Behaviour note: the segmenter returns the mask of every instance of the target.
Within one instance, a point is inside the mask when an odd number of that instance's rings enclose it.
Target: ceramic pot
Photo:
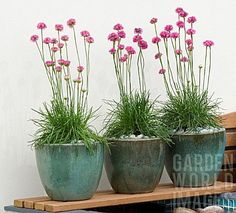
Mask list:
[[[175,186],[190,187],[196,187],[209,186],[214,184],[219,174],[222,164],[223,160],[226,141],[225,129],[220,129],[214,132],[210,131],[202,133],[195,133],[175,134],[172,139],[173,143],[171,146],[167,147],[165,164],[167,171]]]
[[[46,145],[39,147],[35,149],[37,165],[40,177],[45,190],[49,197],[54,200],[66,201],[73,200],[81,200],[90,199],[95,192],[98,186],[101,176],[104,158],[104,148],[102,144],[98,143],[94,144],[93,152],[89,152],[83,143],[79,143],[77,144],[58,144]]]
[[[159,139],[121,139],[115,140],[109,139],[110,146],[110,151],[107,151],[105,157],[105,166],[108,178],[113,189],[117,193],[123,193],[127,194],[142,193],[152,192],[156,187],[160,180],[163,170],[164,166],[165,150],[165,144]]]

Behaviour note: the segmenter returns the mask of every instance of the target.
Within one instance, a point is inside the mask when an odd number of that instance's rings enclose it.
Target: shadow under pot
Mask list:
[[[176,134],[172,136],[173,144],[167,147],[166,154],[166,158],[165,165],[168,173],[175,186],[188,187],[198,187],[214,185],[215,181],[216,181],[223,163],[224,153],[226,141],[225,129],[220,129],[216,130],[212,130],[196,133],[192,133]]]
[[[105,166],[108,178],[113,190],[117,193],[133,194],[136,193],[146,193],[154,191],[154,190],[159,182],[163,171],[164,166],[165,150],[165,144],[159,139],[153,138],[155,139],[109,139],[110,146],[109,144],[110,151],[106,149],[105,160]]]
[[[53,200],[65,201],[74,200],[83,200],[90,199],[96,191],[99,183],[102,171],[104,158],[104,146],[99,143],[95,143],[92,152],[89,152],[83,143],[76,144],[60,144],[44,145],[41,147],[35,147],[36,159],[37,165],[42,184],[48,196]]]

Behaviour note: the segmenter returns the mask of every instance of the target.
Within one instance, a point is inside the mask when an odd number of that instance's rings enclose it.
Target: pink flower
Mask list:
[[[118,47],[119,50],[122,50],[126,47],[122,44],[119,44]]]
[[[76,83],[81,83],[82,80],[81,77],[78,76],[77,78],[72,81]]]
[[[90,33],[88,31],[84,30],[85,31],[81,31],[80,33],[82,37],[89,37],[90,35]]]
[[[39,38],[39,36],[37,35],[32,35],[30,38],[30,39],[32,42],[36,42]]]
[[[63,29],[63,25],[61,24],[56,24],[55,26],[55,30],[60,31],[64,30]]]
[[[80,72],[82,72],[84,69],[84,67],[80,65],[80,66],[77,67],[77,71]]]
[[[210,40],[207,40],[203,42],[203,45],[207,47],[210,47],[214,45],[214,42]]]
[[[180,57],[180,61],[183,62],[188,62],[188,58],[184,56],[181,58]]]
[[[176,7],[176,11],[175,9],[176,13],[180,14],[179,13],[185,10],[182,9],[184,8],[179,7],[177,9]]]
[[[118,24],[114,25],[113,29],[119,31],[119,30],[123,30],[124,28],[120,23],[116,23]]]
[[[57,44],[60,49],[64,47],[64,44],[63,43],[59,43]]]
[[[182,54],[182,50],[178,49],[176,49],[175,52],[177,55],[181,55]]]
[[[164,29],[164,30],[169,32],[173,30],[173,26],[171,25],[166,25]]]
[[[62,67],[60,66],[56,66],[55,69],[57,72],[61,72],[62,71]]]
[[[45,39],[44,37],[43,43],[47,44],[51,43],[51,38],[47,37]]]
[[[64,65],[64,59],[60,59],[57,61],[59,65]]]
[[[151,24],[153,24],[157,23],[157,18],[152,18],[150,21]]]
[[[186,33],[189,35],[192,35],[196,33],[196,30],[195,30],[191,28],[192,29],[188,29]]]
[[[57,52],[58,50],[58,48],[56,47],[52,47],[51,50],[53,52]]]
[[[187,22],[190,23],[195,23],[197,20],[195,16],[190,16],[192,17],[188,17]]]
[[[180,28],[184,28],[185,27],[185,23],[183,21],[180,21],[176,22],[176,25]]]
[[[94,43],[94,38],[90,36],[86,38],[86,42],[92,44],[90,43]]]
[[[136,52],[132,46],[128,46],[125,48],[128,54],[131,55],[136,53]]]
[[[37,24],[37,28],[41,30],[45,29],[46,28],[47,28],[46,24],[42,22],[41,22]]]
[[[108,51],[112,54],[115,54],[116,50],[115,48],[112,48]]]
[[[160,34],[161,37],[164,38],[169,38],[170,37],[170,33],[166,31],[162,31]]]
[[[178,13],[180,17],[183,17],[184,18],[188,16],[188,13],[184,11],[182,11]]]
[[[142,36],[138,34],[139,35],[135,35],[133,38],[133,42],[137,42],[141,40],[142,40]]]
[[[162,53],[158,53],[157,54],[156,53],[154,57],[156,58],[154,59],[160,59],[162,55]]]
[[[49,67],[54,65],[55,64],[54,61],[49,60],[51,61],[47,61],[46,60],[45,65]]]
[[[64,66],[68,66],[67,67],[69,66],[71,62],[68,60],[64,60],[64,64],[63,62]]]
[[[154,43],[158,43],[162,40],[160,38],[156,36],[157,37],[153,37],[152,39],[152,43],[156,44]]]
[[[52,44],[56,44],[58,42],[56,38],[52,38],[51,41]]]
[[[69,36],[65,35],[63,35],[62,37],[61,35],[61,40],[64,41],[68,41],[69,40]]]
[[[177,32],[172,32],[170,35],[171,38],[175,39],[179,37],[179,33]]]
[[[184,42],[189,46],[193,44],[193,41],[190,39],[188,39]]]
[[[114,33],[109,34],[108,36],[108,40],[113,41],[114,42],[119,40],[119,38],[118,34],[113,32]]]
[[[122,62],[126,62],[128,58],[128,55],[127,54],[123,54],[125,55],[119,58],[121,59],[118,59]]]
[[[162,67],[159,71],[159,74],[165,74],[166,70],[163,68]]]
[[[142,28],[135,28],[134,31],[135,34],[142,34],[143,31]]]
[[[141,39],[138,43],[138,46],[142,49],[147,49],[148,47],[148,45],[146,41],[142,40]]]
[[[117,33],[120,38],[125,38],[126,37],[126,33],[124,31],[120,31]]]
[[[76,24],[76,20],[73,18],[72,18],[67,21],[67,25],[70,27],[72,27]]]
[[[192,51],[194,49],[193,45],[190,45],[186,48],[190,51]]]

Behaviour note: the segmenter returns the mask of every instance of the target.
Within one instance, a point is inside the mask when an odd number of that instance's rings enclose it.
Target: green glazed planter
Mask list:
[[[173,182],[175,186],[188,187],[196,187],[209,186],[214,184],[219,174],[222,165],[225,147],[226,142],[225,129],[221,129],[215,132],[197,133],[175,134],[172,139],[174,144],[167,148],[165,165],[168,173]]]
[[[95,192],[98,186],[100,179],[102,171],[104,158],[104,146],[98,142],[94,146],[94,150],[91,154],[82,142],[77,144],[59,144],[45,145],[42,147],[35,149],[37,165],[40,177],[45,190],[49,197],[54,200],[64,201],[75,200],[83,200],[90,199]]]
[[[108,178],[113,189],[117,193],[123,193],[127,194],[142,193],[152,192],[156,187],[160,180],[163,170],[164,166],[165,150],[165,144],[159,139],[120,139],[114,140],[110,139],[109,142],[110,151],[107,151],[105,157],[105,166]]]

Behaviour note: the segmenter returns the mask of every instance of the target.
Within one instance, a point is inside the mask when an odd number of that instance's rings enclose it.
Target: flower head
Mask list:
[[[159,74],[165,74],[166,70],[163,68],[162,67],[159,71]]]
[[[64,30],[63,29],[63,25],[61,24],[56,24],[55,26],[55,30],[60,31]]]
[[[113,41],[114,42],[119,40],[120,38],[117,33],[113,33],[115,32],[111,33],[108,35],[108,40]]]
[[[147,49],[148,47],[148,43],[146,41],[142,40],[141,40],[139,41],[138,42],[138,46],[142,49]]]
[[[154,58],[156,59],[160,59],[162,55],[162,53],[158,53],[156,54],[155,54]]]
[[[30,38],[30,39],[32,42],[36,42],[39,38],[39,36],[37,35],[32,35]]]
[[[185,23],[182,21],[177,21],[176,24],[179,28],[184,28],[185,27]]]
[[[62,71],[62,67],[60,66],[56,66],[55,69],[57,72],[61,72]]]
[[[142,40],[142,36],[138,34],[136,35],[134,35],[133,40],[133,42],[137,42],[141,40]]]
[[[56,62],[60,65],[64,65],[64,59],[60,59]]]
[[[45,64],[45,65],[49,67],[54,65],[56,63],[54,61],[48,60],[50,61],[46,61]]]
[[[90,33],[86,30],[81,31],[80,33],[82,37],[89,37],[90,35]]]
[[[43,43],[47,44],[51,43],[51,38],[47,37],[45,39],[44,37]]]
[[[188,62],[188,58],[184,56],[181,58],[180,57],[180,61],[183,62]]]
[[[108,51],[112,54],[115,54],[116,53],[116,49],[115,48],[112,48]]]
[[[177,9],[176,7],[176,11],[175,9],[176,13],[180,14],[179,13],[185,10],[182,9],[184,8],[179,7]]]
[[[128,46],[125,48],[128,54],[131,55],[136,53],[136,52],[132,46]]]
[[[158,19],[154,17],[154,18],[151,19],[150,22],[152,24],[158,23],[157,22]]]
[[[121,59],[118,59],[122,62],[126,62],[128,58],[128,55],[127,54],[123,54],[125,55],[119,58]]]
[[[189,46],[193,44],[193,43],[192,39],[188,39],[184,42]]]
[[[57,45],[59,49],[60,47],[60,49],[64,47],[64,44],[63,43],[58,43]]]
[[[61,35],[61,40],[64,41],[68,41],[69,40],[69,36],[65,35],[63,35],[62,37]]]
[[[122,50],[126,47],[122,44],[119,44],[118,47],[119,50]]]
[[[84,67],[80,65],[80,66],[77,67],[77,71],[80,72],[82,72],[84,69]]]
[[[182,54],[182,50],[178,49],[176,49],[175,52],[177,55],[181,55]]]
[[[53,52],[57,52],[58,51],[58,47],[52,47],[51,50]]]
[[[143,31],[142,28],[135,28],[134,31],[135,34],[142,34]]]
[[[160,34],[161,37],[164,38],[169,38],[170,37],[170,33],[166,31],[162,31]]]
[[[67,67],[69,66],[71,62],[68,60],[64,60],[64,64],[63,62],[64,66],[68,66]]]
[[[120,38],[125,38],[126,37],[126,33],[123,31],[118,31],[118,33],[117,33]]]
[[[116,23],[118,24],[114,25],[113,29],[119,31],[124,29],[124,28],[120,23]]]
[[[166,25],[164,29],[164,30],[169,32],[173,30],[173,26],[171,25]]]
[[[214,42],[210,40],[207,40],[203,42],[203,45],[207,47],[210,47],[214,45]]]
[[[162,40],[160,38],[156,36],[157,37],[153,37],[152,39],[152,43],[156,44],[154,43],[158,43]]]
[[[170,35],[171,38],[175,39],[179,37],[179,33],[177,32],[172,32]]]
[[[195,30],[191,28],[189,29],[185,32],[189,35],[192,35],[196,33],[196,30]]]
[[[188,16],[188,13],[184,11],[182,11],[178,13],[180,17],[183,17],[184,18]]]
[[[58,42],[56,38],[52,38],[51,41],[52,44],[56,44]]]
[[[81,83],[82,81],[81,77],[78,76],[77,78],[72,81],[75,83]]]
[[[86,42],[92,44],[90,43],[94,43],[94,38],[90,36],[86,38]]]
[[[70,27],[72,27],[76,24],[76,20],[73,18],[72,18],[67,21],[67,25]]]
[[[188,17],[187,22],[190,23],[195,23],[197,20],[195,16],[190,16],[192,17]]]
[[[41,30],[45,29],[46,28],[47,28],[46,24],[42,22],[41,22],[37,24],[37,28]]]

